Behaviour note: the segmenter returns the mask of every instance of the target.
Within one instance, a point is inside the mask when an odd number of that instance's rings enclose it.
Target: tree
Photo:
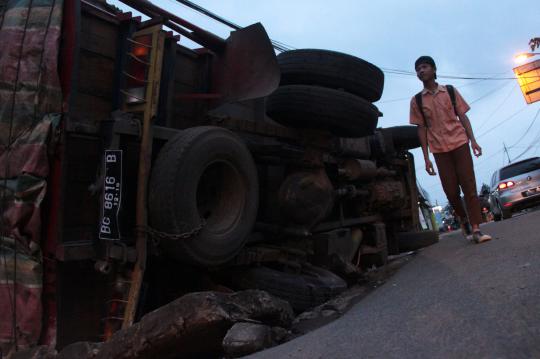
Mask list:
[[[490,191],[490,186],[488,184],[484,183],[483,183],[481,187],[479,195],[481,196],[485,196],[489,195]]]
[[[540,37],[535,37],[537,38],[533,38],[529,41],[529,45],[531,49],[531,51],[535,51],[535,49],[540,47]]]

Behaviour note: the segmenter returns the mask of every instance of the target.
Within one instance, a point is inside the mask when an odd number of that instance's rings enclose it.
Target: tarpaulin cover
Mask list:
[[[0,265],[0,348],[5,355],[16,343],[19,349],[37,344],[42,326],[42,312],[41,295],[42,291],[41,218],[40,208],[45,195],[49,170],[48,149],[52,129],[60,117],[62,95],[57,72],[58,55],[62,16],[63,0],[0,0],[0,202],[1,206]]]

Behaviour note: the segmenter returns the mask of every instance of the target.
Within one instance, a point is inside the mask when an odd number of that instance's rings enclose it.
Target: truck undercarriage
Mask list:
[[[48,172],[41,174],[48,188],[41,212],[43,237],[12,235],[19,232],[14,215],[3,208],[3,238],[14,238],[28,248],[35,242],[44,254],[36,256],[36,266],[41,269],[38,298],[43,307],[42,321],[33,325],[37,329],[21,346],[40,343],[61,348],[78,340],[107,341],[118,330],[128,328],[145,314],[191,291],[262,289],[288,301],[296,312],[318,305],[347,288],[350,276],[387,263],[388,255],[416,249],[437,241],[436,231],[423,231],[419,215],[421,211],[412,154],[408,150],[419,146],[415,129],[408,126],[377,128],[380,113],[374,104],[382,95],[384,75],[375,65],[349,55],[323,50],[295,50],[276,55],[263,26],[258,24],[234,31],[225,41],[144,0],[123,1],[151,18],[145,21],[97,0],[66,0],[62,6],[58,53],[48,56],[56,67],[63,104],[58,107],[46,141]],[[20,181],[22,173],[39,174],[32,170],[9,173],[11,137],[3,140],[4,197],[8,191],[8,179]],[[15,324],[1,332],[4,348],[12,348]],[[179,44],[178,33],[204,46],[193,51]],[[12,117],[2,117],[2,125],[20,123],[16,110]],[[17,278],[2,291],[17,295]],[[35,113],[35,122],[52,116],[46,109]],[[18,309],[7,310],[6,320],[17,322]],[[18,273],[16,259],[13,268],[5,277]],[[4,15],[15,8],[7,1]],[[17,61],[24,63],[27,59],[21,52]]]

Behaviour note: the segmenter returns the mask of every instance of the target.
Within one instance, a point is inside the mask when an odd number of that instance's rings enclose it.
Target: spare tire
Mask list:
[[[158,156],[152,171],[149,193],[149,214],[151,226],[160,231],[172,234],[186,233],[202,226],[201,230],[190,238],[163,237],[160,243],[168,254],[174,258],[203,266],[215,266],[226,262],[233,258],[243,246],[255,222],[258,208],[258,179],[255,165],[251,155],[244,143],[233,133],[225,129],[217,127],[194,127],[181,132],[164,145]]]
[[[345,281],[331,272],[322,268],[309,265],[304,265],[299,273],[292,273],[261,266],[241,271],[234,275],[232,280],[235,285],[242,289],[257,289],[264,290],[271,294],[288,301],[296,311],[302,311],[321,304],[342,292],[348,287]]]
[[[378,101],[382,95],[384,83],[384,73],[376,66],[366,61],[351,55],[333,51],[314,49],[300,49],[281,53],[277,57],[281,72],[281,85],[314,85],[336,89],[342,89],[347,92],[357,95],[371,102]]]
[[[418,127],[414,125],[406,125],[404,126],[395,126],[381,129],[384,133],[388,133],[391,135],[395,148],[398,149],[408,150],[420,147],[421,146],[420,141],[418,135]]]
[[[425,230],[427,231],[418,231],[404,232],[396,233],[396,237],[398,242],[399,248],[401,252],[416,250],[429,246],[438,242],[439,240],[439,233],[436,231]]]
[[[378,122],[379,112],[377,108],[367,101],[357,96],[341,91],[316,86],[298,85],[290,85],[280,87],[268,97],[266,104],[267,114],[274,120],[286,126],[326,130],[338,136],[347,137],[361,137],[373,134]]]

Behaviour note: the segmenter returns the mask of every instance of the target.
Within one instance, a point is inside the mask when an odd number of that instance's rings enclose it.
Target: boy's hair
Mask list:
[[[415,62],[415,70],[421,64],[426,64],[431,65],[434,69],[436,72],[436,67],[435,62],[432,57],[428,56],[420,56]],[[437,79],[437,76],[435,71],[435,79]]]

